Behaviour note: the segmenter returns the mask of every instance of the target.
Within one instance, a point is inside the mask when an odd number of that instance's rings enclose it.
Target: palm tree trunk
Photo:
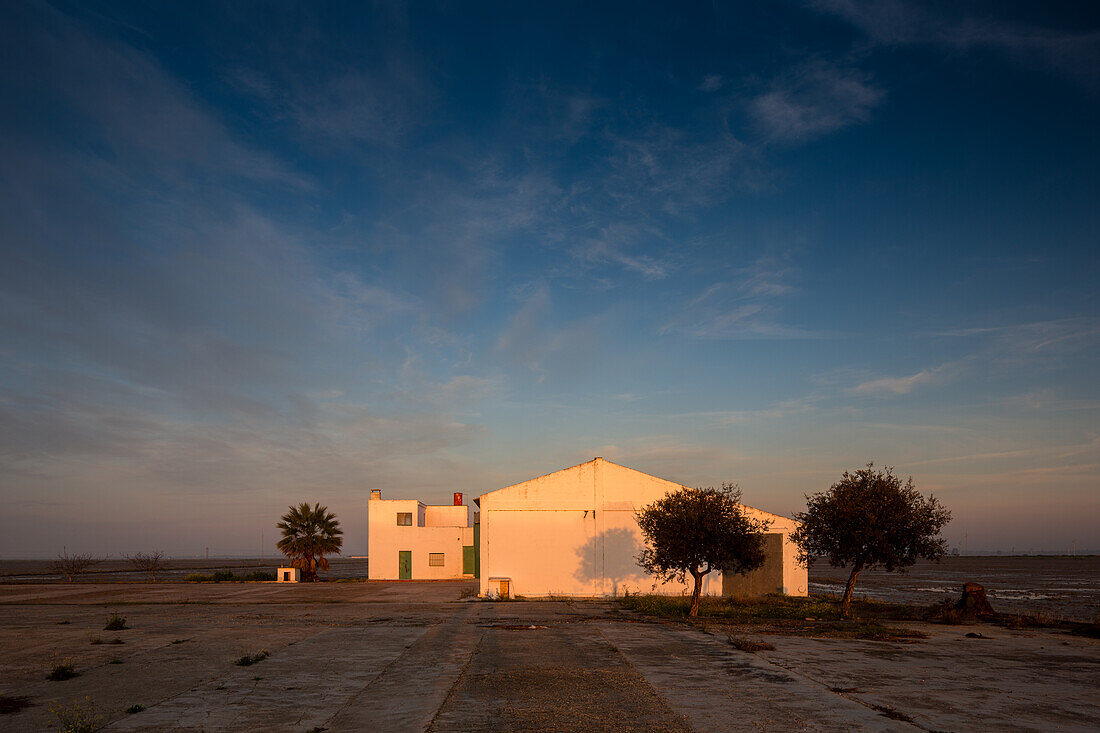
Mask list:
[[[853,567],[852,571],[848,579],[842,601],[841,610],[841,618],[848,618],[850,611],[850,604],[856,580],[858,575],[863,568],[863,563],[856,563]]]

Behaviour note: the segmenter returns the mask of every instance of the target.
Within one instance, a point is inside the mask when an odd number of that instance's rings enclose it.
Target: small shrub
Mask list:
[[[276,580],[276,573],[272,571],[255,570],[240,577],[240,580],[254,582],[271,582]],[[353,581],[358,582],[359,579],[352,579]]]
[[[171,645],[176,645],[185,643],[189,640],[187,639],[176,639],[171,641]]]
[[[186,576],[184,581],[191,582],[251,582],[274,581],[276,578],[274,572],[258,570],[241,575],[236,575],[231,571],[225,570],[221,570],[210,574],[205,574],[193,573]]]
[[[727,636],[729,643],[735,648],[741,651],[752,653],[763,651],[775,650],[775,646],[769,642],[753,640],[741,637]]]
[[[29,698],[25,696],[10,696],[0,695],[0,715],[16,713],[32,705]]]
[[[104,643],[100,637],[96,636],[89,637],[89,643],[92,645],[100,645]]]
[[[266,650],[259,650],[261,651],[243,655],[234,661],[237,666],[250,666],[267,658],[271,654]]]
[[[50,711],[57,717],[58,732],[63,733],[92,733],[100,728],[103,719],[97,712],[95,707],[87,697],[83,704],[78,702],[67,706],[51,706]]]
[[[78,676],[74,664],[71,660],[67,659],[54,665],[45,678],[50,681],[64,681]]]
[[[122,660],[118,658],[113,658],[107,663],[113,665],[118,664],[122,664]]]
[[[125,618],[116,613],[111,613],[106,619],[104,630],[122,630],[127,629]]]
[[[135,714],[143,711],[147,708],[140,704],[134,704],[127,708],[123,711],[129,714]]]

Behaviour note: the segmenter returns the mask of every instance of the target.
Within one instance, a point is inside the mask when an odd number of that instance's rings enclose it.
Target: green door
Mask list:
[[[399,551],[399,579],[412,579],[412,568],[411,551]]]
[[[463,574],[474,575],[475,571],[475,550],[474,546],[463,546]]]

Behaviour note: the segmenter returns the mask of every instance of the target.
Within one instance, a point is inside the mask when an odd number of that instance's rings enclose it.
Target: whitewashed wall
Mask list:
[[[677,594],[690,592],[691,578],[685,583],[659,584],[637,566],[635,558],[643,545],[634,512],[682,486],[598,458],[589,462],[480,496],[481,529],[481,594],[490,593],[489,578],[510,577],[513,594],[533,597],[552,595],[587,596],[615,596],[630,592]],[[795,527],[793,520],[746,507],[751,516],[772,521],[771,531],[784,533],[784,591],[792,595],[806,595],[806,571],[788,558],[786,534]],[[714,571],[704,578],[703,593],[715,595],[722,592],[722,576]]]
[[[399,579],[399,552],[404,550],[412,552],[412,579],[460,579],[464,577],[462,563],[462,547],[473,544],[473,530],[468,525],[468,506],[426,506],[415,500],[398,500],[370,499],[368,506],[368,578],[373,579]],[[398,526],[395,519],[400,512],[412,513],[413,526]],[[428,565],[429,553],[443,553],[445,564],[441,567]]]

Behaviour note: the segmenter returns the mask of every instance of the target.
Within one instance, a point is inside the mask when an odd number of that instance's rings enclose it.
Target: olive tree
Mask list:
[[[921,558],[938,561],[946,551],[946,542],[938,535],[952,515],[932,495],[926,498],[914,487],[911,476],[903,483],[890,466],[878,472],[870,462],[866,468],[844,473],[841,479],[826,491],[807,496],[807,511],[794,515],[800,526],[790,537],[799,549],[799,561],[808,565],[823,556],[833,567],[851,567],[842,601],[841,616],[848,617],[855,581],[862,570],[881,567],[890,572],[902,572]]]
[[[729,573],[745,573],[760,567],[765,559],[763,532],[767,529],[767,522],[747,517],[740,503],[741,493],[733,484],[725,484],[720,488],[684,488],[670,493],[636,513],[646,546],[636,558],[639,565],[662,581],[684,581],[689,573],[694,580],[689,616],[694,617],[698,614],[702,578],[713,570]]]

